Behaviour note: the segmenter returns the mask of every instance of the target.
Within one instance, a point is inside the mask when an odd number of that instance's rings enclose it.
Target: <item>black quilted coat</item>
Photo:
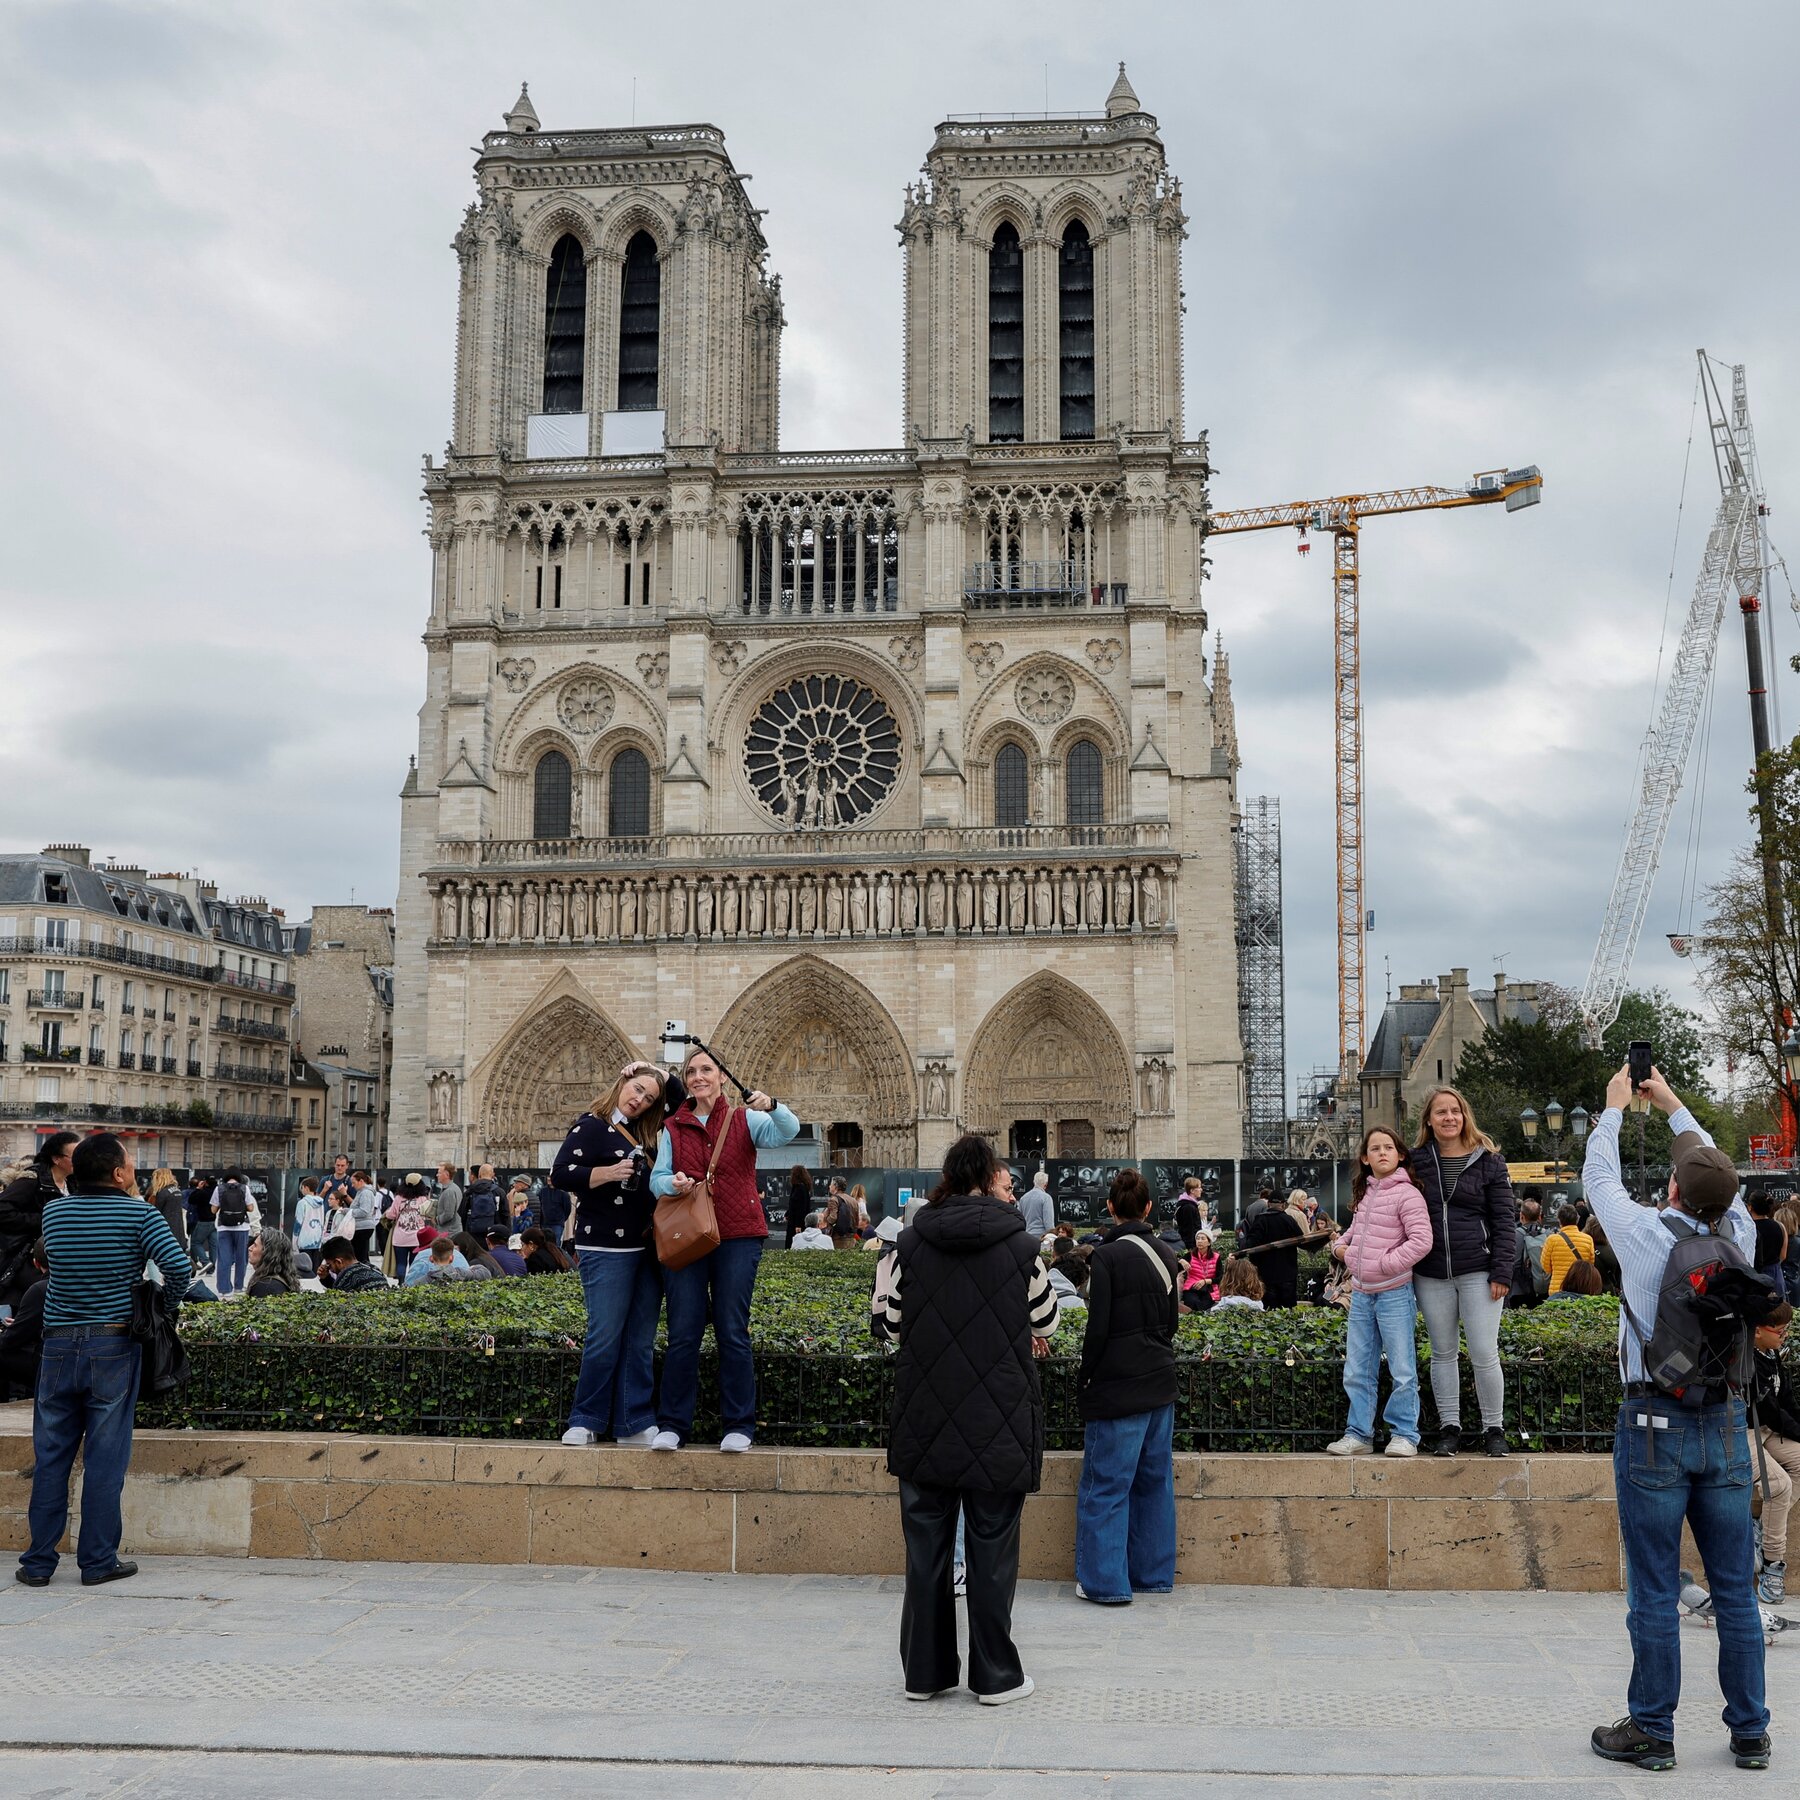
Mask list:
[[[1003,1493],[1033,1493],[1040,1485],[1044,1445],[1044,1407],[1031,1344],[1028,1292],[1038,1250],[1017,1207],[984,1195],[952,1197],[925,1209],[898,1241],[901,1290],[900,1343],[888,1455],[888,1471],[917,1485]]]

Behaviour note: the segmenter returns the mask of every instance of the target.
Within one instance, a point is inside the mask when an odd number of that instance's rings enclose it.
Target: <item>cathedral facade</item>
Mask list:
[[[1182,431],[1181,189],[1122,69],[1102,113],[942,124],[902,210],[904,405],[901,448],[788,452],[777,446],[782,299],[755,210],[715,126],[547,131],[524,94],[475,161],[477,194],[454,241],[460,270],[453,441],[425,470],[433,571],[418,757],[404,789],[390,1133],[398,1163],[538,1162],[626,1058],[656,1054],[665,1020],[680,1020],[815,1129],[824,1159],[855,1166],[928,1166],[965,1129],[1020,1157],[1235,1155],[1244,1100],[1232,916],[1236,746],[1224,658],[1209,662],[1202,594],[1208,451]]]

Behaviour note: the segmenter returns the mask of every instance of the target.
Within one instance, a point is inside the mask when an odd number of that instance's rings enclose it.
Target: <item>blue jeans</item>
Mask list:
[[[710,1305],[718,1358],[722,1430],[753,1435],[756,1403],[754,1366],[749,1333],[750,1304],[763,1243],[759,1237],[725,1240],[715,1250],[680,1270],[662,1270],[667,1300],[667,1339],[657,1417],[658,1428],[675,1432],[685,1441],[690,1433],[697,1404],[699,1351]]]
[[[1393,1384],[1382,1415],[1392,1434],[1418,1444],[1420,1407],[1415,1334],[1417,1312],[1411,1282],[1380,1293],[1353,1292],[1349,1315],[1343,1384],[1350,1401],[1347,1436],[1367,1444],[1373,1444],[1380,1363],[1385,1353]]]
[[[1634,1656],[1627,1701],[1632,1719],[1647,1735],[1671,1741],[1680,1689],[1679,1572],[1683,1520],[1691,1527],[1711,1591],[1718,1643],[1718,1674],[1726,1702],[1722,1717],[1732,1734],[1755,1737],[1766,1730],[1764,1640],[1756,1594],[1751,1521],[1752,1464],[1742,1402],[1692,1409],[1660,1396],[1626,1397],[1616,1429],[1614,1459],[1619,1521],[1627,1562],[1627,1625]]]
[[[1143,1413],[1085,1424],[1084,1457],[1078,1488],[1076,1531],[1076,1580],[1086,1594],[1100,1600],[1128,1600],[1133,1592],[1167,1592],[1173,1588],[1176,1563],[1176,1512],[1173,1485],[1172,1444],[1173,1404]]]
[[[216,1256],[217,1290],[222,1298],[245,1286],[248,1262],[249,1233],[247,1229],[220,1227],[216,1234]]]
[[[200,1220],[190,1217],[188,1223],[188,1245],[190,1257],[195,1268],[213,1265],[216,1253],[216,1222],[210,1219]]]
[[[662,1294],[659,1265],[651,1249],[632,1251],[578,1251],[575,1257],[587,1310],[587,1327],[578,1382],[569,1420],[571,1427],[584,1427],[604,1438],[610,1431],[621,1437],[643,1432],[654,1423],[654,1341]]]
[[[77,1560],[83,1576],[103,1574],[117,1562],[121,1532],[120,1496],[130,1457],[141,1353],[138,1344],[125,1333],[100,1333],[82,1336],[45,1335],[33,1419],[34,1468],[28,1510],[30,1545],[19,1565],[33,1575],[52,1575],[59,1561],[58,1545],[68,1524],[70,1475],[78,1449],[83,1453],[84,1474]]]

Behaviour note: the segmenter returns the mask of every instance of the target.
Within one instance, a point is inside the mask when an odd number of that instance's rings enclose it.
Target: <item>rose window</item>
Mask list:
[[[893,791],[902,761],[899,731],[886,704],[864,684],[841,676],[815,675],[798,679],[777,690],[762,704],[751,722],[745,752],[745,771],[759,801],[791,830],[822,830],[851,825],[869,816]]]

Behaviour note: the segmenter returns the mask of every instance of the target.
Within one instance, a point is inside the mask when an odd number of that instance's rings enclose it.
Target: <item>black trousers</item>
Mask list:
[[[354,1232],[353,1243],[356,1260],[365,1264],[371,1263],[370,1247],[374,1234],[374,1226],[364,1229],[359,1229]]]
[[[1011,1633],[1011,1616],[1017,1581],[1023,1494],[918,1486],[903,1480],[899,1484],[906,1557],[906,1583],[901,1625],[901,1654],[907,1692],[932,1692],[959,1685],[960,1675],[952,1563],[959,1504],[965,1524],[966,1597],[969,1625],[969,1688],[976,1694],[1005,1692],[1019,1686],[1025,1677]]]

